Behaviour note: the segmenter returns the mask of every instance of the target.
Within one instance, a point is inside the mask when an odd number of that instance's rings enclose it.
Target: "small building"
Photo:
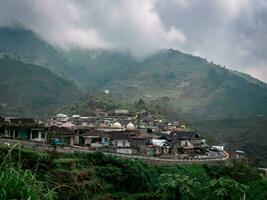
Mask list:
[[[169,146],[169,142],[168,144],[167,140],[161,139],[152,139],[151,141],[152,145],[155,149],[155,154],[159,156],[162,155],[167,155],[169,152],[170,147]]]

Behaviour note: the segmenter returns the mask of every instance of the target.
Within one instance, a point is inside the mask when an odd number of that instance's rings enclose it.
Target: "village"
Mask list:
[[[81,148],[95,151],[106,152],[129,155],[136,155],[169,159],[211,159],[226,158],[226,153],[222,147],[215,148],[208,145],[205,140],[195,131],[188,129],[184,123],[176,122],[164,122],[160,119],[155,119],[155,117],[144,110],[137,113],[130,113],[128,110],[118,109],[111,113],[107,113],[100,109],[96,109],[95,116],[84,116],[76,115],[68,116],[65,114],[57,114],[52,119],[45,121],[35,120],[31,118],[0,117],[0,138],[5,139],[27,141],[33,142],[37,144],[43,144],[52,145],[55,149],[61,147],[66,147]]]

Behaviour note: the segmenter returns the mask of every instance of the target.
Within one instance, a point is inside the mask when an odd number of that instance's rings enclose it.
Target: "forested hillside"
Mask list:
[[[8,56],[4,56],[4,58],[0,59],[0,114],[6,116],[37,117],[48,117],[48,113],[65,104],[77,101],[82,97],[82,94],[72,82],[64,80],[64,79],[52,73],[48,69],[38,66],[25,63]]]

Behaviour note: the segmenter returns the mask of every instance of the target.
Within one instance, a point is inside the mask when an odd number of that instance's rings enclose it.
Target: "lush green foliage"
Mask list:
[[[219,199],[245,199],[243,198],[254,200],[266,199],[267,193],[267,179],[256,170],[243,163],[235,162],[232,167],[201,165],[192,165],[163,167],[147,165],[140,161],[136,160],[122,159],[112,156],[108,156],[101,153],[79,153],[59,155],[55,154],[40,154],[24,149],[20,151],[15,151],[8,157],[13,157],[20,152],[21,160],[29,162],[34,161],[38,167],[29,169],[29,166],[22,163],[21,168],[11,167],[6,167],[5,170],[1,170],[2,177],[11,177],[16,178],[22,193],[17,193],[17,198],[24,198],[24,193],[27,197],[27,192],[37,194],[30,199],[39,199],[40,195],[49,194],[56,198],[55,194],[48,188],[55,188],[54,190],[57,194],[58,199],[82,199],[133,200],[150,199],[154,200],[165,199]],[[24,190],[22,182],[33,181],[32,188]],[[11,194],[14,192],[13,187],[7,184],[5,190]],[[7,155],[7,148],[0,147],[2,155]],[[21,174],[17,176],[10,176],[10,171]],[[26,156],[31,153],[33,156]]]
[[[30,169],[22,169],[22,162],[20,158],[24,160],[30,161],[34,161],[39,160],[38,153],[26,151],[20,151],[16,153],[17,149],[13,150],[16,152],[9,151],[7,152],[5,148],[1,152],[2,154],[0,168],[0,199],[18,199],[27,200],[31,199],[36,200],[49,200],[56,199],[56,192],[50,189],[47,183],[45,182],[38,181],[35,174]],[[14,154],[19,158],[17,162],[14,162]],[[31,155],[28,158],[27,155]],[[29,165],[26,166],[29,167]]]

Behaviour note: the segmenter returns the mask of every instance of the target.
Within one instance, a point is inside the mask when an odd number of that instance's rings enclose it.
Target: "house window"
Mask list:
[[[46,132],[41,132],[41,138],[44,139],[45,139],[46,134],[44,133]]]
[[[118,142],[116,140],[115,142],[115,146],[118,146]]]
[[[38,132],[37,131],[33,131],[32,134],[32,139],[34,139],[38,138]]]
[[[124,140],[122,143],[122,146],[126,146],[126,142]]]

